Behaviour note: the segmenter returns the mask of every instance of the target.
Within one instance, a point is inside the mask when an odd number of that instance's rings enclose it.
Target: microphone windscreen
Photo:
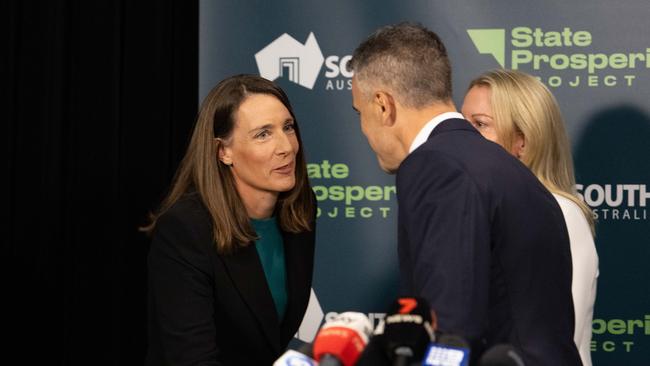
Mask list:
[[[511,345],[507,344],[498,344],[487,350],[481,357],[479,363],[480,366],[526,366],[518,351]]]
[[[386,349],[386,345],[385,338],[384,334],[374,334],[371,338],[368,344],[363,351],[356,364],[356,366],[390,366],[393,364],[389,358]]]
[[[433,340],[433,330],[431,326],[432,315],[428,303],[424,298],[409,297],[407,298],[400,298],[393,302],[384,320],[384,336],[386,344],[386,351],[391,360],[398,358],[406,359],[410,361],[417,360],[422,360],[423,356],[428,344]]]
[[[333,356],[337,359],[345,366],[354,365],[368,342],[370,336],[372,332],[372,326],[368,318],[364,314],[356,312],[344,312],[324,324],[316,336],[313,345],[313,354],[318,362],[326,355]]]

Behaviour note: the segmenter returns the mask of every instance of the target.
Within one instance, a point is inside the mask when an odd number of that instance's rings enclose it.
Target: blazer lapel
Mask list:
[[[287,286],[288,304],[282,324],[282,333],[283,341],[287,342],[293,337],[303,318],[308,302],[310,294],[312,279],[314,251],[314,244],[315,236],[313,231],[297,234],[287,233],[283,232],[286,271],[287,277]]]
[[[252,312],[259,322],[263,331],[272,347],[277,352],[281,352],[280,341],[280,324],[272,297],[255,246],[251,244],[243,248],[238,248],[234,254],[221,256],[221,257],[230,274],[231,280]]]

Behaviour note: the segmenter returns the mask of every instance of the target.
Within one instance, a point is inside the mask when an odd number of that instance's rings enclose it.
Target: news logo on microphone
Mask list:
[[[314,358],[322,365],[353,366],[368,343],[369,338],[373,331],[372,326],[369,320],[364,314],[357,312],[344,312],[324,324],[316,336],[313,345],[313,350]]]
[[[432,323],[433,319],[432,312],[428,303],[425,299],[414,297],[402,297],[393,302],[385,319],[384,337],[386,350],[389,359],[395,364],[408,364],[422,360],[428,344],[434,340],[434,331]]]

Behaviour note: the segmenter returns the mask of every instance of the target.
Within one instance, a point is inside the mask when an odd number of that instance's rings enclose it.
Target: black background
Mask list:
[[[146,213],[160,202],[183,153],[198,109],[198,1],[147,0],[139,1],[78,0],[74,1],[3,1],[0,7],[0,31],[5,42],[2,58],[2,131],[6,173],[2,190],[3,284],[2,288],[3,318],[6,352],[1,363],[68,365],[127,365],[143,363],[146,347],[146,256],[149,240],[136,227],[146,222]]]

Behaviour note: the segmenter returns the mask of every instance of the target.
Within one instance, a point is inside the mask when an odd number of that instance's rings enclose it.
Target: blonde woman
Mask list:
[[[462,112],[484,137],[500,145],[523,162],[556,198],[563,212],[570,239],[573,269],[572,291],[575,314],[575,326],[574,339],[584,365],[591,365],[590,346],[593,311],[596,294],[598,271],[598,258],[594,242],[594,223],[591,211],[574,193],[575,179],[570,146],[557,102],[549,90],[536,77],[517,71],[500,69],[486,72],[471,82],[462,107]]]
[[[315,200],[307,178],[306,164],[297,122],[286,94],[271,81],[252,75],[237,75],[221,81],[203,101],[186,154],[178,169],[169,194],[144,230],[152,233],[152,242],[148,258],[149,272],[149,343],[146,365],[254,365],[270,365],[280,356],[297,330],[306,310],[310,293],[314,255]]]

